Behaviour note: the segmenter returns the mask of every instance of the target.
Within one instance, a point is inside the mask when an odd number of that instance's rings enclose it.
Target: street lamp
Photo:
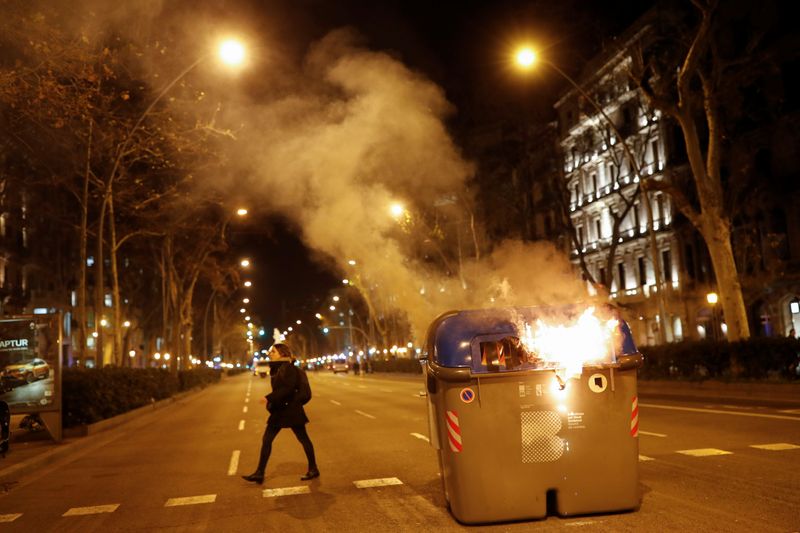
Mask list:
[[[392,217],[398,219],[403,216],[405,212],[405,208],[403,204],[399,202],[395,202],[390,205],[389,211]]]
[[[556,65],[537,54],[534,49],[529,46],[520,46],[514,56],[514,60],[518,67],[527,71],[539,62],[546,64],[568,82],[603,119],[619,141],[632,169],[640,183],[642,202],[644,204],[648,221],[648,231],[649,243],[656,285],[658,287],[657,298],[662,327],[658,328],[662,343],[667,341],[666,331],[671,327],[667,319],[666,308],[664,301],[663,290],[664,286],[660,266],[651,204],[647,192],[647,185],[642,175],[640,167],[630,148],[626,139],[619,131],[615,124],[592,96],[587,93],[575,80]]]
[[[718,294],[714,292],[711,292],[706,295],[706,300],[711,306],[712,315],[711,318],[711,326],[713,334],[713,339],[716,340],[718,339],[717,326],[717,318],[716,305],[718,301]]]
[[[240,261],[240,265],[245,268],[249,267],[251,264],[250,260],[245,258]]]
[[[233,39],[226,39],[219,44],[218,54],[223,63],[233,66],[241,65],[244,61],[245,57],[245,50],[244,46],[240,41]]]
[[[250,287],[252,286],[252,282],[250,281],[245,281],[244,284],[244,286],[249,288]]]
[[[237,209],[236,213],[239,217],[243,217],[247,215],[248,214],[248,210],[245,208],[240,208],[238,209]]]

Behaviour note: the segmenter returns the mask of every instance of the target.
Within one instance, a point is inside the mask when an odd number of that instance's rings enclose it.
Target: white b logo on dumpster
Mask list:
[[[522,411],[521,416],[522,463],[553,462],[562,456],[564,448],[564,440],[556,435],[562,427],[560,414],[553,411]]]

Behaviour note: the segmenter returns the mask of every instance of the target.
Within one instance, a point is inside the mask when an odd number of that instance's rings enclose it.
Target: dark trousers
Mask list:
[[[275,438],[282,428],[268,424],[263,435],[262,444],[258,466],[256,470],[263,473],[264,472],[271,453],[272,443]],[[308,463],[308,469],[313,470],[317,469],[313,445],[308,435],[304,424],[290,427],[297,439],[302,444]]]

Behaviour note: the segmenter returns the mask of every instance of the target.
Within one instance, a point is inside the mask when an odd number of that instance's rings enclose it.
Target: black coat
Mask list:
[[[280,363],[277,372],[271,373],[271,382],[272,392],[266,396],[268,409],[270,414],[267,424],[273,426],[284,428],[306,424],[309,421],[301,404],[295,400],[295,391],[299,383],[299,372],[293,364],[287,363]]]

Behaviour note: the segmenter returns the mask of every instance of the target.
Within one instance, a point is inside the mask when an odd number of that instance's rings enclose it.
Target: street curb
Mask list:
[[[209,388],[206,386],[179,393],[171,397],[117,416],[86,426],[87,430],[83,435],[68,435],[65,430],[65,436],[76,439],[68,443],[52,443],[53,448],[42,452],[25,460],[0,470],[0,486],[13,482],[17,482],[25,473],[53,463],[68,456],[72,453],[83,449],[87,440],[91,440],[98,435],[124,425],[151,413],[174,404],[183,399],[200,393]],[[13,442],[12,448],[8,453],[13,454]]]

